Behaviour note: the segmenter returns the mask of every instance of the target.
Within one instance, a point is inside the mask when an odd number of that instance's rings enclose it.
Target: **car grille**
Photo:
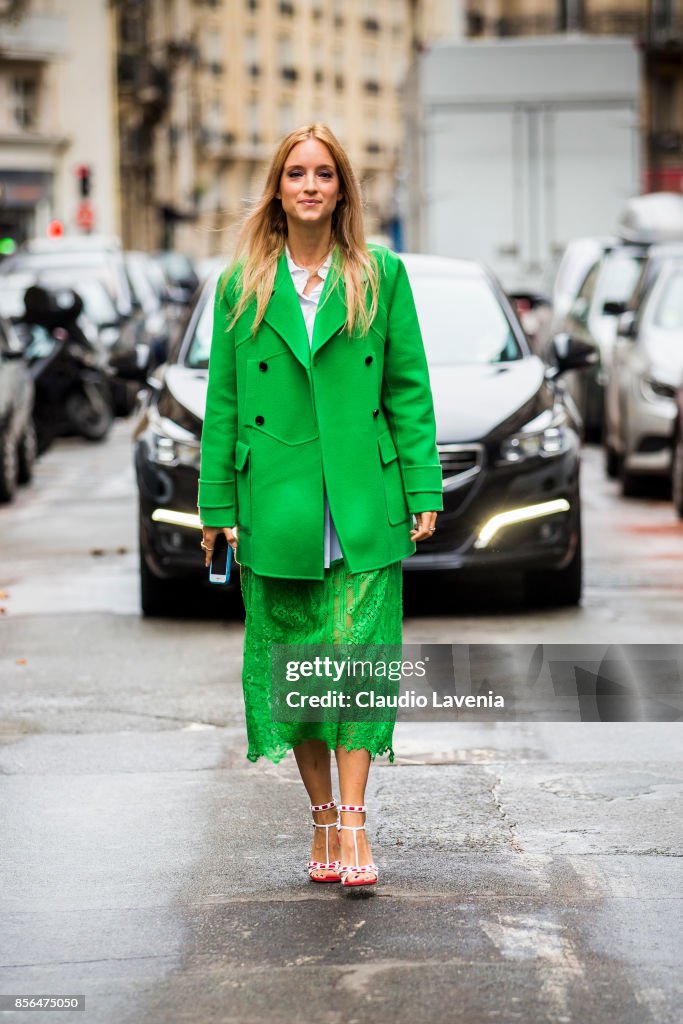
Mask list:
[[[444,491],[460,488],[473,479],[480,471],[484,462],[484,446],[479,444],[438,444],[438,449],[442,472]]]

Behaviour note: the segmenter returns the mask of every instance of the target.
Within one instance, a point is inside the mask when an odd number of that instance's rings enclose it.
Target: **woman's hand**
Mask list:
[[[237,526],[230,528],[226,527],[222,528],[203,526],[202,529],[203,536],[201,546],[205,553],[205,566],[209,567],[211,561],[216,538],[221,532],[225,534],[228,543],[232,548],[234,553],[236,551],[238,538],[238,530]]]
[[[437,515],[437,511],[429,511],[415,514],[415,526],[411,531],[410,536],[411,540],[415,542],[427,539],[432,536],[435,531]]]

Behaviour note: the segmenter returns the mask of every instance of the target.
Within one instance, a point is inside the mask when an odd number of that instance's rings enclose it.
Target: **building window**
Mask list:
[[[382,149],[381,145],[376,142],[370,142],[365,145],[365,150],[367,154],[375,155],[381,153]]]
[[[257,11],[259,5],[258,0],[246,0],[246,6],[248,11],[253,12]]]
[[[293,129],[295,125],[294,110],[293,102],[286,100],[280,103],[278,110],[278,131],[281,136],[285,135]]]
[[[369,17],[364,19],[362,24],[365,31],[375,33],[379,31],[380,25],[377,19],[373,17]]]
[[[323,83],[324,79],[324,71],[321,69],[316,69],[314,72],[314,80],[315,84],[319,85]]]
[[[280,68],[281,73],[281,77],[286,81],[293,82],[297,81],[298,77],[298,72],[296,68],[289,66]]]
[[[279,13],[284,16],[293,16],[295,12],[294,5],[286,0],[282,0],[279,4]]]
[[[16,76],[13,81],[12,106],[13,119],[16,126],[23,130],[36,129],[38,116],[38,84],[35,77],[23,76]]]
[[[254,96],[249,99],[246,110],[247,132],[252,142],[258,142],[261,128],[261,108],[258,98]]]
[[[375,80],[366,80],[363,84],[364,89],[367,93],[372,94],[378,94],[381,88],[379,82]]]
[[[344,88],[344,76],[341,74],[336,74],[334,78],[334,83],[336,91],[342,91]]]

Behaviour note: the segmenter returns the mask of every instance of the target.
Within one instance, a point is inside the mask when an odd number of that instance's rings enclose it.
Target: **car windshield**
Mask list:
[[[488,364],[520,359],[523,355],[510,323],[493,289],[486,279],[416,274],[411,276],[411,284],[428,361],[431,366],[461,364]]]
[[[654,317],[654,324],[662,329],[679,332],[683,331],[683,269],[672,274],[666,282],[657,305]]]
[[[44,274],[51,273],[58,274],[69,281],[68,286],[78,290],[78,284],[86,278],[91,279],[95,278],[101,281],[114,301],[127,316],[129,312],[129,299],[128,288],[121,266],[121,274],[116,270],[120,265],[110,253],[95,251],[86,253],[80,252],[72,252],[41,254],[21,253],[11,258],[5,266],[5,273],[32,273],[42,278]]]
[[[435,276],[416,275],[410,279],[429,365],[478,364],[505,362],[522,358],[523,354],[503,309],[493,290],[486,280]],[[208,365],[213,322],[213,301],[207,301],[198,319],[187,357],[187,366],[196,369],[206,369]]]
[[[112,299],[103,283],[96,277],[81,277],[75,284],[71,277],[66,277],[62,274],[42,273],[39,278],[40,283],[49,288],[73,288],[82,299],[86,316],[97,327],[116,324],[119,318]]]
[[[173,252],[166,252],[160,256],[164,270],[170,280],[177,283],[194,278],[194,271],[191,262],[184,254]]]
[[[28,287],[36,281],[32,275],[2,275],[0,279],[0,315],[7,318],[20,318],[25,314],[24,295]]]
[[[126,267],[131,288],[140,306],[146,313],[155,312],[159,307],[160,303],[157,295],[148,279],[143,261],[131,256],[126,259]]]
[[[186,365],[194,369],[204,369],[208,368],[209,355],[211,343],[213,322],[213,296],[215,289],[211,289],[211,297],[205,302],[195,328],[194,334],[188,352]]]
[[[644,256],[619,252],[609,256],[603,261],[595,288],[594,307],[599,316],[603,316],[603,304],[608,301],[619,302],[626,302],[630,298],[638,279],[644,260]]]
[[[75,284],[72,276],[59,272],[54,273],[44,271],[39,274],[6,275],[0,278],[0,314],[12,318],[20,318],[25,314],[24,295],[30,285],[38,283],[50,289],[73,288],[80,296],[83,302],[85,314],[92,323],[98,327],[115,324],[119,318],[112,299],[103,283],[97,277],[81,277]]]

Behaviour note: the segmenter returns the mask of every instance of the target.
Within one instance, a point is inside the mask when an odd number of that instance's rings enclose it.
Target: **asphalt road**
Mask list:
[[[304,871],[311,831],[307,806],[291,755],[278,765],[246,762],[240,684],[242,623],[196,606],[176,621],[141,620],[138,604],[135,499],[128,423],[120,423],[104,446],[65,438],[38,463],[35,483],[0,513],[0,994],[85,994],[85,1013],[62,1012],[59,1020],[125,1024],[319,1021],[326,1024],[430,1022],[557,1024],[679,1024],[683,1018],[681,915],[681,735],[678,723],[398,723],[395,764],[378,761],[370,776],[368,826],[382,878],[376,889],[354,894],[310,883]],[[681,639],[683,528],[662,494],[625,501],[603,476],[599,450],[588,448],[583,458],[587,589],[580,609],[528,613],[514,592],[466,592],[456,580],[407,586],[405,642],[671,643]],[[3,1019],[24,1020],[27,1013],[9,1012]]]

